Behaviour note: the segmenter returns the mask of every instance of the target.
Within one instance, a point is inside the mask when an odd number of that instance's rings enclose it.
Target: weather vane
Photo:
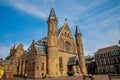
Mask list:
[[[52,0],[52,8],[54,8],[54,0]]]
[[[78,25],[78,21],[77,23],[78,19],[75,15],[75,21],[76,25]]]

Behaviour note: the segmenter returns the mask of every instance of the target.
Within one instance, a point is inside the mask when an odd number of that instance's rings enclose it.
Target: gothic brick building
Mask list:
[[[79,29],[78,25],[76,25],[75,40],[74,39],[70,30],[67,20],[65,22],[63,26],[59,29],[58,28],[58,22],[57,18],[55,14],[54,8],[52,8],[49,15],[47,22],[48,26],[48,35],[45,37],[37,41],[35,41],[33,40],[31,45],[30,46],[26,52],[25,50],[21,56],[21,53],[17,53],[22,57],[18,57],[20,58],[16,60],[18,61],[16,67],[16,72],[14,73],[18,73],[15,75],[23,76],[25,72],[26,74],[27,72],[28,77],[35,78],[41,77],[46,75],[50,77],[65,76],[72,75],[76,75],[85,74],[87,73],[85,64],[84,55],[82,40],[82,35]],[[12,56],[12,51],[11,54]],[[13,52],[14,54],[14,51]]]

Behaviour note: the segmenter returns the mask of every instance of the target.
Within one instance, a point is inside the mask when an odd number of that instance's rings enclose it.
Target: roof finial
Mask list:
[[[76,25],[78,25],[78,21],[77,23],[78,18],[75,16],[75,21]]]
[[[65,18],[65,21],[67,21],[67,18]]]
[[[76,27],[75,35],[79,34],[82,35],[82,33],[81,33],[79,28],[78,25],[78,19],[75,15],[75,19]]]
[[[52,8],[54,8],[54,0],[52,0]]]
[[[65,18],[65,23],[67,23],[67,18]]]

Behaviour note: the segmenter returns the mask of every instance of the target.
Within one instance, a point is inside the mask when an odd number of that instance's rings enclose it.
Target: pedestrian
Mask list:
[[[4,75],[4,80],[6,78],[6,74],[4,73],[3,77]]]
[[[89,78],[92,78],[92,74],[89,74]]]
[[[26,80],[27,76],[26,72],[24,75],[24,79]]]
[[[89,74],[89,80],[94,80],[93,76],[91,75],[93,74]]]
[[[4,72],[3,78],[4,76],[4,80],[6,79],[6,74]]]

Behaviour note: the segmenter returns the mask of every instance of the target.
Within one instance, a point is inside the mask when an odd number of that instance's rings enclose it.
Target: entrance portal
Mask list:
[[[68,74],[69,76],[73,76],[75,73],[73,67],[73,65],[68,65]]]
[[[67,68],[68,68],[68,72],[67,72],[69,76],[73,76],[74,74],[78,74],[80,69],[78,69],[79,67],[78,68],[79,64],[79,63],[76,56],[71,56],[73,57],[69,57]]]

